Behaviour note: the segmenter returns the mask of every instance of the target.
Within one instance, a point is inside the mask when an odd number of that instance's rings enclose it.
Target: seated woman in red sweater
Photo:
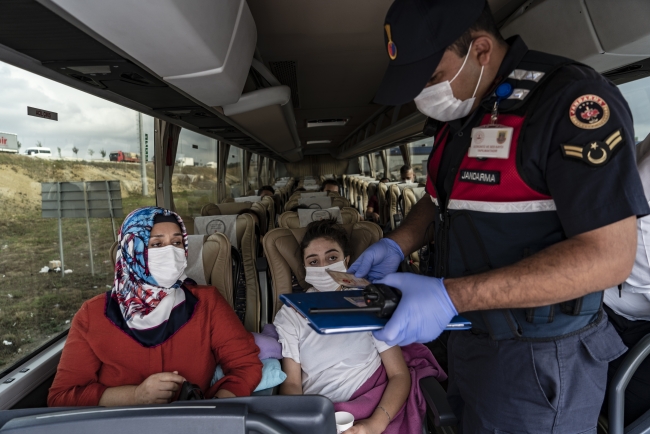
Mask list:
[[[48,406],[106,406],[167,403],[173,400],[185,380],[198,385],[208,399],[250,395],[261,380],[261,363],[258,358],[259,351],[251,334],[246,331],[233,310],[214,287],[197,285],[183,274],[187,264],[187,236],[184,224],[176,213],[155,206],[134,210],[125,220],[120,231],[114,283],[111,291],[86,301],[74,317],[48,399]],[[226,376],[210,387],[210,383],[218,363]]]

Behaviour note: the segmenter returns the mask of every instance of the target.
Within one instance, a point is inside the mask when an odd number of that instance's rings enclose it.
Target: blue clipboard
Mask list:
[[[388,318],[380,318],[373,312],[329,313],[322,313],[314,314],[309,312],[311,308],[343,308],[364,307],[363,292],[359,290],[344,291],[297,293],[280,295],[280,299],[284,304],[293,308],[306,319],[311,327],[320,334],[329,334],[359,332],[378,330],[384,327],[388,321]],[[471,328],[471,322],[461,316],[455,316],[445,330],[467,330]]]

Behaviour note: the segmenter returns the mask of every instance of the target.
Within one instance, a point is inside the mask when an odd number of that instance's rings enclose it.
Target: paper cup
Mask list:
[[[354,421],[354,417],[350,412],[335,412],[335,417],[337,429],[337,433],[340,434],[353,426]]]

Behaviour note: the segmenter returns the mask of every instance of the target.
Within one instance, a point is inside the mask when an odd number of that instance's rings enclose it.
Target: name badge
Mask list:
[[[468,156],[474,158],[491,158],[508,159],[514,129],[512,127],[498,126],[490,127],[479,127],[472,129],[472,136],[471,145],[469,149]]]

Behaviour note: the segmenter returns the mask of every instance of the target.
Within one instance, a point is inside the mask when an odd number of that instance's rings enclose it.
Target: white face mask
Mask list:
[[[424,88],[422,91],[414,100],[419,111],[429,117],[443,122],[447,122],[465,117],[469,114],[475,101],[475,96],[482,78],[484,66],[482,66],[479,78],[474,92],[472,97],[464,101],[462,101],[454,97],[451,84],[458,76],[463,69],[468,59],[471,48],[471,43],[468,52],[460,69],[454,77],[450,81],[446,81]]]
[[[323,292],[334,291],[338,289],[340,285],[334,281],[330,275],[326,272],[327,268],[333,271],[345,272],[348,270],[343,260],[330,265],[322,267],[306,267],[306,275],[305,280],[319,291]]]
[[[161,288],[170,288],[179,280],[184,281],[185,277],[184,271],[187,265],[187,260],[185,256],[185,250],[171,245],[163,247],[148,249],[148,267],[151,274]]]

